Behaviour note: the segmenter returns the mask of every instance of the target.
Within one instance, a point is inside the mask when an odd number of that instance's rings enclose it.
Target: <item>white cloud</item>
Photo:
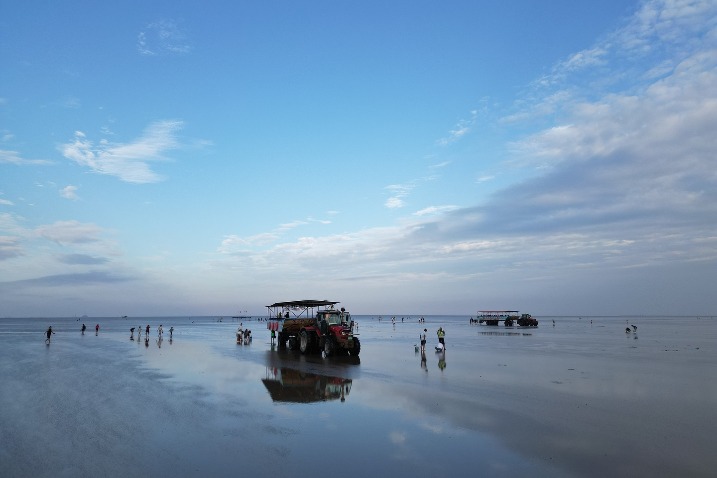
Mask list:
[[[415,188],[415,184],[395,184],[384,187],[393,195],[387,199],[384,205],[390,209],[395,209],[404,207],[405,203],[403,199],[409,195],[411,191]]]
[[[113,143],[103,140],[96,146],[89,140],[83,132],[76,132],[74,141],[61,145],[60,150],[65,157],[97,173],[115,176],[124,181],[135,183],[149,183],[161,181],[163,178],[150,169],[149,162],[165,160],[164,152],[180,147],[175,134],[182,126],[182,121],[159,121],[150,125],[144,132],[143,136],[131,143],[123,144]]]
[[[397,197],[391,197],[386,200],[384,206],[390,209],[395,209],[404,207],[405,203],[404,202],[401,198]]]
[[[431,206],[420,210],[414,213],[415,216],[432,216],[441,214],[455,210],[460,208],[458,206],[450,205],[446,205],[444,206]]]
[[[72,185],[68,185],[60,191],[61,198],[62,197],[66,199],[75,200],[79,199],[76,193],[78,188],[77,187]]]

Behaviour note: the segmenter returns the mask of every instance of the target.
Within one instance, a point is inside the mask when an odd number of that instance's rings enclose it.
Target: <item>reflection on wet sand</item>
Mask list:
[[[289,368],[271,368],[267,367],[266,376],[262,381],[274,402],[283,402],[306,403],[339,399],[344,402],[351,389],[352,380],[343,378],[304,372]]]
[[[479,332],[480,335],[491,336],[530,336],[533,334],[531,333],[511,332],[489,331],[483,331]]]
[[[265,377],[262,381],[274,402],[283,402],[306,403],[339,399],[344,402],[351,389],[354,377],[358,372],[358,366],[361,359],[357,356],[341,356],[305,355],[295,351],[283,349],[275,350],[273,348],[264,354]]]

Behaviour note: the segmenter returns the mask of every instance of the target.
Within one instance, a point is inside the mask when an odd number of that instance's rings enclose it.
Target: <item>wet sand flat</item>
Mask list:
[[[255,319],[242,323],[254,332],[249,345],[236,345],[234,334],[239,322],[212,318],[88,318],[84,337],[77,319],[0,319],[0,461],[3,476],[238,476],[304,477],[338,473],[343,477],[386,476],[493,476],[497,477],[714,476],[717,463],[711,441],[717,433],[717,386],[714,369],[717,357],[717,320],[706,318],[540,318],[539,328],[508,328],[469,324],[468,317],[429,317],[420,325],[414,317],[392,320],[358,316],[362,350],[359,359],[302,354],[272,349],[266,324]],[[129,340],[129,327],[151,324],[150,341]],[[446,354],[434,352],[437,327],[446,329]],[[424,327],[429,331],[425,360],[414,348]],[[45,346],[43,333],[49,324],[57,332]],[[159,342],[156,330],[162,322],[165,338]],[[624,331],[631,323],[638,326],[637,333]],[[176,328],[171,343],[167,330]]]

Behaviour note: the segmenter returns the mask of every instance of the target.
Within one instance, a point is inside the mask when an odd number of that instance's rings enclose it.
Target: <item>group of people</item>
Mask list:
[[[249,329],[244,329],[240,326],[237,330],[236,335],[236,339],[238,344],[247,344],[252,341],[250,340],[252,339],[251,334],[251,330]]]
[[[160,324],[157,330],[159,339],[163,339],[163,326],[164,325]],[[145,338],[148,339],[150,332],[150,325],[148,324],[145,328]],[[141,338],[142,328],[140,325],[137,329],[137,337],[138,341]],[[169,328],[170,339],[172,341],[174,328],[173,326]],[[130,330],[131,334],[129,339],[134,340],[134,334],[135,328],[133,327]]]
[[[436,332],[438,338],[439,346],[436,346],[436,351],[445,351],[445,331],[440,327]],[[421,353],[425,353],[425,346],[427,342],[427,330],[428,329],[424,328],[423,333],[419,335],[420,345],[420,349]]]
[[[49,326],[45,333],[46,337],[45,344],[50,344],[51,340],[51,336],[56,333],[52,330],[52,326]],[[163,327],[161,324],[158,328],[158,335],[160,339],[163,337]],[[142,331],[142,327],[140,326],[136,328],[137,332],[137,340],[139,340],[141,336]],[[150,330],[150,325],[146,325],[145,331],[145,335],[148,340]],[[133,326],[130,330],[130,339],[134,341],[134,335],[135,329]],[[173,336],[174,327],[173,326],[169,328],[170,340],[172,340]],[[86,330],[86,324],[83,323],[81,327],[81,334],[84,335]],[[96,331],[96,336],[99,333],[100,325],[96,323],[95,329]]]

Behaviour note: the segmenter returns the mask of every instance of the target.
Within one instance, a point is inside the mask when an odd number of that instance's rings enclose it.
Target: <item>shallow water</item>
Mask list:
[[[255,337],[250,345],[236,345],[234,335],[239,321],[213,318],[134,318],[124,319],[0,319],[0,462],[4,476],[146,476],[152,473],[180,476],[266,475],[296,477],[335,473],[349,477],[381,473],[390,476],[713,476],[717,464],[711,441],[717,432],[716,321],[711,319],[657,317],[593,318],[539,317],[539,328],[512,328],[471,325],[467,317],[426,317],[425,325],[407,317],[392,324],[388,318],[357,317],[362,347],[361,358],[305,356],[293,352],[272,350],[265,322],[241,319]],[[150,342],[129,340],[129,327],[151,325]],[[429,339],[425,362],[414,348],[425,326]],[[446,354],[433,352],[439,325],[446,329]],[[56,333],[45,346],[43,332],[51,324]],[[157,341],[156,328],[162,322],[165,340]],[[624,333],[629,324],[638,325],[637,333]],[[82,320],[89,328],[83,337],[79,332]],[[176,328],[169,342],[168,327]]]

